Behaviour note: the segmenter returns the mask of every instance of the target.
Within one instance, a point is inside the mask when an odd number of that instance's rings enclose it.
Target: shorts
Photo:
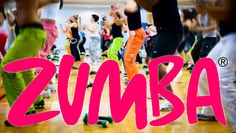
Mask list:
[[[172,33],[169,33],[165,31],[161,31],[154,39],[154,42],[151,49],[151,53],[150,53],[149,57],[156,58],[163,56],[169,55],[173,55],[175,53],[181,39],[179,39],[171,34]]]
[[[202,41],[202,47],[200,51],[200,57],[207,57],[211,50],[214,48],[218,41],[217,37],[206,37],[208,38],[204,38]]]

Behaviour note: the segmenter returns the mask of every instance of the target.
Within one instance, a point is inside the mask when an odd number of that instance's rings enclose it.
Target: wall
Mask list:
[[[108,6],[98,7],[92,5],[82,6],[83,7],[79,6],[72,5],[74,6],[65,6],[59,13],[59,15],[57,19],[57,25],[59,33],[58,40],[57,38],[56,44],[59,49],[64,49],[65,42],[66,38],[63,34],[60,28],[60,24],[65,24],[67,18],[73,15],[78,14],[82,19],[82,24],[89,24],[90,22],[90,16],[95,13],[95,14],[102,15],[108,15],[109,11],[109,7]],[[142,10],[141,12],[142,16],[142,21],[145,22],[146,22],[146,11]],[[11,31],[6,21],[2,28],[6,29],[10,34],[10,30]],[[9,45],[9,41],[7,45],[6,44],[6,49],[8,49]],[[87,40],[89,40],[88,38]],[[11,36],[10,37],[11,39]]]

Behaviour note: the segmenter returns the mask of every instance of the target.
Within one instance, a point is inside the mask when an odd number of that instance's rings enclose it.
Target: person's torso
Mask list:
[[[220,32],[220,33],[222,37],[227,35],[231,33],[235,33],[236,31],[236,7],[235,9],[236,2],[235,0],[231,0],[232,4],[231,3],[232,7],[232,14],[231,14],[229,19],[227,21],[223,21],[219,22]]]
[[[79,36],[78,27],[73,27],[72,26],[71,31],[73,38],[77,38]]]
[[[209,26],[209,17],[207,13],[206,14],[201,16],[199,22],[199,23],[201,27],[205,27]],[[215,29],[214,31],[208,32],[203,32],[203,38],[212,37],[216,37],[217,35],[217,30]]]
[[[122,26],[116,25],[115,22],[112,26],[112,32],[113,38],[122,37],[123,37],[122,32]]]
[[[22,0],[17,0],[16,3],[17,13],[16,22],[18,23],[19,27],[30,24],[34,24],[36,23],[40,24],[41,22],[39,17],[38,16],[38,3],[39,5],[38,1],[32,0],[26,0],[28,1]]]
[[[130,31],[135,30],[142,28],[141,16],[140,12],[140,8],[135,12],[133,13],[125,12],[125,16],[126,15],[128,20],[128,24],[129,30],[132,30]]]
[[[107,30],[105,28],[103,31],[103,37],[105,41],[106,41],[111,39],[110,35],[107,34]]]
[[[182,26],[178,9],[177,0],[160,0],[158,4],[156,4],[153,8],[153,13],[154,23],[158,30],[163,30],[174,33],[181,33],[183,29],[182,30]]]
[[[95,23],[91,25],[90,28],[90,29],[94,29],[94,27],[96,27],[96,31],[94,33],[90,32],[90,36],[93,37],[100,37],[99,33],[99,29],[98,26],[99,28],[98,24]]]

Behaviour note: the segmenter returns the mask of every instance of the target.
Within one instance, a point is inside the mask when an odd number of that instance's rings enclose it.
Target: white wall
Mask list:
[[[96,14],[101,16],[104,15],[108,16],[109,11],[109,7],[95,8],[94,7],[90,9],[89,8],[73,7],[64,7],[63,10],[60,11],[57,23],[58,27],[59,27],[60,24],[64,24],[67,18],[73,15],[77,14],[82,18],[81,23],[84,24],[88,24],[90,23],[90,19],[92,14]],[[65,41],[65,37],[62,33],[60,29],[58,28],[59,30],[59,37],[56,43],[59,49],[63,49],[64,47]],[[142,10],[141,12],[142,18],[142,22],[146,22],[146,11]],[[87,40],[89,40],[88,38]]]
[[[81,24],[88,24],[90,23],[90,19],[92,14],[103,15],[107,15],[109,8],[95,8],[91,9],[85,8],[67,7],[63,8],[59,13],[59,15],[57,23],[59,34],[59,36],[57,40],[56,45],[57,45],[59,49],[64,49],[65,41],[66,37],[62,34],[62,32],[59,27],[60,24],[65,24],[67,18],[74,15],[78,14],[81,18]],[[87,40],[89,40],[88,38]]]
[[[65,6],[59,13],[59,15],[57,19],[57,25],[59,33],[58,40],[57,38],[56,44],[59,49],[64,49],[66,40],[66,38],[62,33],[61,29],[60,28],[60,24],[65,24],[67,18],[76,14],[78,14],[82,19],[82,24],[88,24],[90,23],[89,19],[90,20],[91,15],[95,13],[95,14],[102,15],[106,15],[108,16],[109,11],[109,7],[106,6],[102,7],[90,6],[92,7],[86,6],[88,7]],[[141,12],[142,16],[142,21],[145,22],[146,22],[146,11],[142,10]],[[4,24],[3,28],[10,32],[10,30],[8,24]],[[6,47],[7,49],[8,47],[8,43]],[[87,40],[89,40],[88,38]]]

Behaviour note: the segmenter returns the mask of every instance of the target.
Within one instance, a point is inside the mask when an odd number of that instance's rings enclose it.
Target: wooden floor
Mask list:
[[[115,123],[108,126],[110,127],[105,129],[98,126],[87,126],[83,124],[82,120],[83,115],[81,117],[79,122],[74,126],[67,126],[64,122],[61,115],[58,117],[46,122],[35,125],[35,126],[20,128],[5,127],[3,123],[6,119],[9,107],[5,98],[0,101],[0,133],[137,133],[196,133],[232,133],[230,127],[224,127],[216,122],[198,122],[198,124],[192,125],[188,124],[186,116],[186,111],[183,116],[173,123],[169,125],[161,127],[153,127],[149,126],[143,130],[139,131],[136,129],[135,122],[134,108],[132,108],[126,118],[122,123],[117,124]],[[184,70],[179,77],[173,84],[173,88],[176,95],[181,98],[185,103],[186,97],[187,86],[190,74]],[[110,114],[109,109],[108,96],[108,89],[105,89],[102,97],[100,115],[105,115]],[[57,98],[57,93],[53,93],[51,99],[46,99],[46,106],[45,110],[59,109],[59,104]],[[73,70],[71,77],[69,88],[69,98],[73,98],[74,91],[76,78],[76,70]],[[85,101],[82,115],[87,111],[90,96],[91,92],[91,89],[88,89],[86,93]],[[154,119],[151,113],[151,102],[152,101],[148,100],[148,120],[150,121]],[[3,92],[3,89],[0,87],[0,96]],[[144,70],[141,69],[140,65],[140,72],[144,74]],[[80,64],[74,64],[77,66]],[[123,78],[122,74],[120,78]],[[91,77],[91,80],[95,77]],[[124,83],[122,87],[125,87]],[[163,115],[167,113],[162,113]],[[105,87],[108,88],[108,86]]]

